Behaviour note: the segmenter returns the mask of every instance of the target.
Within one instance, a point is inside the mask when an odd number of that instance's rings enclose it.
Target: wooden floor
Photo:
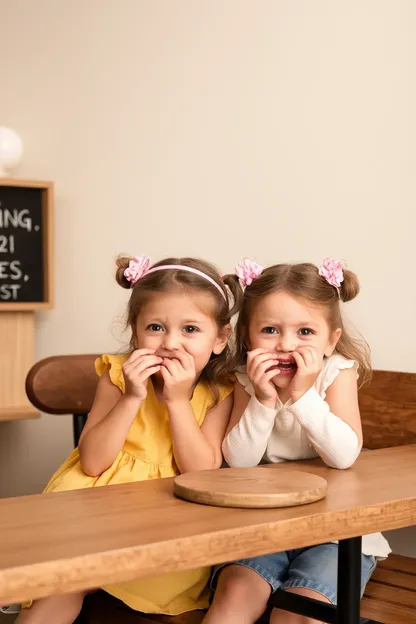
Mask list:
[[[386,560],[379,563],[368,584],[361,605],[361,614],[365,617],[381,623],[394,624],[416,624],[416,559],[398,555],[392,554]]]

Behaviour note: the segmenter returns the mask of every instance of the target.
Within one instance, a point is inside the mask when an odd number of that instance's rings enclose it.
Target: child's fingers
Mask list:
[[[193,357],[189,354],[185,352],[181,351],[175,352],[175,356],[174,360],[178,360],[184,369],[188,371],[192,371],[194,368],[194,361]]]
[[[160,370],[163,380],[165,384],[169,382],[172,378],[172,377],[169,371],[166,367],[162,366],[160,366]]]
[[[303,348],[300,352],[300,354],[303,359],[306,368],[311,368],[313,362],[310,350],[306,348]]]
[[[271,354],[270,350],[264,349],[257,349],[247,353],[247,370],[251,369],[254,364],[257,360],[259,358],[263,356],[267,356],[268,354],[269,358]]]
[[[318,354],[315,349],[309,348],[308,351],[309,364],[313,370],[317,370],[320,366]]]
[[[277,366],[279,359],[272,357],[263,357],[262,359],[254,364],[251,371],[251,376],[256,378],[262,375],[269,369],[273,366]]]
[[[161,364],[163,359],[158,356],[150,355],[146,355],[148,356],[144,356],[139,360],[135,363],[134,367],[131,368],[135,371],[139,371],[143,370],[149,366],[155,364]]]
[[[179,368],[179,364],[173,360],[166,358],[164,358],[162,364],[162,369],[164,368],[163,367],[167,369],[171,376],[175,376],[178,374]]]
[[[247,361],[249,362],[251,361],[259,355],[266,353],[271,353],[270,349],[260,348],[250,351],[247,352]]]
[[[141,358],[124,370],[126,376],[136,376],[140,374],[147,368],[150,366],[159,365],[162,363],[162,358],[152,355],[148,355]]]
[[[316,350],[310,347],[301,347],[298,351],[302,356],[305,362],[306,367],[309,369],[315,369],[319,367],[319,359]]]
[[[264,375],[264,380],[267,384],[268,383],[275,377],[280,374],[280,370],[278,369],[274,369],[269,371]]]
[[[136,360],[145,355],[151,355],[155,354],[155,349],[146,349],[142,348],[144,349],[138,349],[134,350],[127,360],[126,364],[135,362]]]
[[[180,360],[174,357],[171,361],[174,367],[175,371],[175,377],[178,379],[183,377],[185,373],[189,374],[189,371],[185,369]]]
[[[277,354],[270,351],[266,351],[263,353],[261,353],[256,356],[252,359],[252,364],[255,365],[267,359],[277,359],[278,355]]]
[[[299,372],[303,372],[304,371],[306,367],[304,358],[302,354],[298,351],[294,351],[292,355],[297,365],[297,368]]]
[[[158,365],[148,368],[142,373],[140,381],[143,382],[147,380],[150,376],[156,373],[161,370],[161,366],[159,365]]]
[[[146,350],[150,353],[141,353],[140,355],[136,355],[137,351],[133,353],[133,354],[123,365],[123,371],[127,373],[132,370],[134,370],[141,361],[147,358],[152,357],[157,357],[154,350]]]
[[[276,366],[277,362],[275,359],[271,360],[269,359],[259,364],[256,370],[253,379],[258,383],[264,382],[264,377],[265,375],[271,368]],[[273,370],[278,370],[274,368],[273,368]]]
[[[247,370],[248,374],[255,375],[257,370],[262,363],[268,361],[275,362],[279,361],[277,355],[270,352],[271,351],[266,351],[266,352],[259,354],[249,362],[247,364]]]

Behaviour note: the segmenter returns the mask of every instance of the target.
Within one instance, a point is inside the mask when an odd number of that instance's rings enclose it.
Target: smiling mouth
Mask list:
[[[266,372],[268,372],[274,370],[278,370],[281,374],[288,373],[295,373],[297,369],[297,365],[295,361],[293,360],[279,360],[277,363],[272,366],[269,367]]]
[[[282,372],[293,372],[297,370],[297,365],[295,361],[296,360],[279,360],[277,364],[276,368]]]

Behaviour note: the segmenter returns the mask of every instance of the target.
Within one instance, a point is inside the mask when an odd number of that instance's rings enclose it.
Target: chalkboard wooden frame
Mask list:
[[[53,275],[53,253],[54,249],[53,238],[53,217],[54,183],[49,181],[36,181],[4,178],[0,178],[0,187],[4,186],[26,188],[40,189],[42,194],[42,248],[43,282],[43,300],[30,302],[8,301],[0,301],[0,312],[31,311],[50,309],[53,307],[54,300]]]

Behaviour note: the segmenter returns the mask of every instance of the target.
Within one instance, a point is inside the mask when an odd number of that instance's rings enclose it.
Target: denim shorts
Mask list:
[[[240,565],[251,569],[268,582],[274,592],[280,589],[284,590],[290,588],[304,588],[312,590],[326,597],[332,604],[336,604],[337,594],[338,545],[333,543],[326,543],[321,545],[244,559],[222,564],[214,568],[211,581],[211,589],[215,590],[218,574],[226,566],[233,564]],[[367,583],[376,566],[376,562],[373,556],[362,555],[361,588],[361,596],[363,594]]]

